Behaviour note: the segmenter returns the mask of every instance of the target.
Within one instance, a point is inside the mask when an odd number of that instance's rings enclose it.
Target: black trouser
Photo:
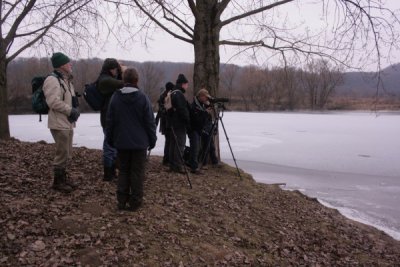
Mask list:
[[[118,150],[118,155],[120,162],[120,170],[118,180],[117,195],[117,199],[120,204],[124,204],[128,202],[130,206],[142,203],[143,193],[143,184],[145,176],[146,149],[144,149],[142,150]]]
[[[198,132],[194,131],[189,134],[190,147],[189,164],[189,165],[192,170],[196,170],[198,167],[199,156],[200,146],[200,135]]]
[[[169,153],[171,138],[173,138],[170,129],[166,129],[165,134],[164,154],[163,159],[163,163],[165,164],[169,163]]]
[[[202,133],[201,140],[202,144],[202,148],[201,159],[202,161],[204,157],[204,161],[201,163],[204,165],[206,165],[208,161],[208,157],[209,155],[212,163],[212,164],[216,164],[218,163],[218,159],[216,155],[215,142],[214,144],[213,136],[211,136],[205,133]],[[208,149],[208,153],[205,155],[207,149]]]
[[[180,171],[184,168],[182,159],[186,141],[186,129],[184,128],[171,128],[171,134],[169,150],[169,160],[170,168],[176,171]]]

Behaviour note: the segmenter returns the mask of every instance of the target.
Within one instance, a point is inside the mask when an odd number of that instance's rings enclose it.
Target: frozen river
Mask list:
[[[235,157],[240,168],[252,174],[258,182],[269,183],[286,183],[285,189],[297,189],[309,196],[316,197],[325,205],[336,208],[347,217],[372,225],[386,232],[400,241],[400,113],[337,112],[333,113],[258,113],[226,112],[222,120],[225,126]],[[38,123],[38,115],[16,115],[10,117],[11,136],[26,141],[53,141],[47,126],[47,116],[43,116],[43,122]],[[74,138],[74,145],[100,149],[103,137],[98,114],[83,114],[79,119]],[[221,154],[222,160],[233,165],[232,156],[222,130],[221,131]],[[152,154],[162,155],[164,138],[160,135],[157,145]]]

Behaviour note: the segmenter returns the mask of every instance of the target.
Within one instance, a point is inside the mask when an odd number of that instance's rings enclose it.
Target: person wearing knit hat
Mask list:
[[[105,132],[106,126],[106,116],[108,109],[109,103],[114,92],[123,87],[124,83],[122,80],[122,74],[125,67],[120,64],[117,59],[111,58],[106,58],[103,63],[101,71],[97,80],[97,88],[104,97],[104,102],[100,112],[100,120],[104,135],[103,146],[103,166],[104,172],[103,181],[111,181],[117,177],[116,171],[117,155],[117,150],[108,144],[106,140],[106,136]]]
[[[171,98],[172,108],[168,112],[168,118],[167,122],[171,129],[171,135],[169,149],[169,161],[170,171],[181,173],[185,172],[186,168],[183,161],[183,153],[185,148],[186,138],[186,133],[191,133],[190,124],[190,119],[189,104],[185,98],[184,93],[188,90],[189,86],[188,80],[186,78],[183,74],[179,74],[176,81],[176,85],[174,89],[171,94]]]
[[[165,136],[164,148],[164,152],[162,164],[166,166],[168,166],[169,162],[169,149],[171,136],[171,132],[170,127],[167,127],[167,113],[166,109],[164,105],[167,94],[173,90],[175,86],[172,82],[167,82],[165,85],[165,90],[163,90],[157,102],[158,104],[158,111],[156,117],[156,126],[157,126],[159,122],[160,124],[159,130],[161,134]]]
[[[77,187],[69,180],[70,178],[66,173],[66,168],[72,155],[73,130],[80,114],[73,84],[72,83],[72,65],[68,56],[60,52],[56,52],[52,56],[50,60],[55,70],[45,80],[43,86],[43,90],[49,110],[48,115],[48,126],[55,142],[55,156],[52,164],[54,173],[53,189],[65,193],[69,193]]]
[[[70,61],[69,57],[64,54],[60,52],[56,52],[55,54],[54,52],[51,58],[52,66],[55,68],[59,68],[64,65],[70,62]]]
[[[165,88],[167,92],[173,90],[173,89],[175,85],[171,82],[167,82],[165,86]]]
[[[176,79],[176,84],[182,84],[180,85],[184,84],[187,84],[188,82],[188,81],[184,75],[185,74],[179,74],[177,80]]]

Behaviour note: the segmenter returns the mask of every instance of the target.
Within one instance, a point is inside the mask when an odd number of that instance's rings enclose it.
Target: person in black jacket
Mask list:
[[[121,66],[117,60],[113,58],[107,58],[104,62],[99,76],[97,82],[97,89],[105,96],[105,100],[102,107],[100,115],[100,120],[104,135],[103,150],[103,160],[104,172],[103,181],[110,181],[117,176],[115,171],[116,165],[117,151],[111,146],[106,142],[106,137],[105,133],[106,125],[106,116],[108,108],[109,102],[113,93],[117,90],[123,87],[122,74],[122,70]]]
[[[169,92],[171,92],[174,88],[174,84],[171,82],[167,82],[165,86],[165,89],[161,94],[158,101],[158,110],[156,118],[156,126],[160,121],[160,125],[159,130],[164,137],[165,135],[164,152],[162,164],[168,166],[169,164],[169,149],[171,137],[171,131],[170,127],[167,127],[167,113],[166,109],[164,105],[165,101],[165,98]]]
[[[202,133],[206,126],[209,119],[211,110],[207,107],[210,105],[209,98],[211,97],[206,89],[200,89],[197,93],[191,105],[190,113],[191,129],[192,130],[189,135],[190,144],[189,161],[189,165],[192,173],[200,174],[198,167],[199,155]]]
[[[185,147],[186,139],[186,133],[191,131],[190,126],[189,104],[184,95],[184,94],[188,88],[188,81],[183,74],[179,74],[176,81],[176,85],[174,89],[171,94],[171,98],[172,108],[168,112],[168,118],[167,122],[169,128],[170,126],[172,137],[171,135],[169,150],[169,161],[170,171],[181,173],[184,173],[183,158],[183,152]]]
[[[114,93],[110,101],[106,119],[107,125],[106,132],[107,142],[117,149],[120,162],[120,168],[118,180],[117,194],[118,208],[121,210],[129,210],[133,211],[137,209],[142,205],[143,195],[143,184],[145,173],[146,151],[154,148],[157,141],[155,121],[151,103],[148,97],[138,89],[138,73],[136,69],[132,68],[128,68],[123,74],[124,87]],[[129,207],[125,206],[129,203]]]

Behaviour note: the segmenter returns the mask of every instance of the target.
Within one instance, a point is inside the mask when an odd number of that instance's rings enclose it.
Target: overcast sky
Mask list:
[[[194,53],[192,45],[174,38],[163,31],[160,31],[152,36],[154,40],[149,42],[147,48],[139,42],[131,46],[132,48],[128,50],[123,49],[110,39],[108,44],[98,49],[92,50],[92,55],[99,58],[112,57],[119,59],[133,60],[141,62],[148,61],[194,62]],[[296,7],[295,3],[282,6],[289,9],[287,11],[290,17],[294,19],[305,21],[308,26],[316,26],[322,23],[321,14],[322,11],[317,9],[315,4],[307,6]],[[231,63],[241,65],[255,64],[255,62],[245,56],[241,56],[232,58],[235,52],[227,46],[221,46],[220,51],[221,63]],[[394,63],[400,62],[400,51],[392,51],[390,61],[383,61],[383,68]],[[386,0],[385,6],[391,10],[400,9],[400,0]],[[374,68],[372,65],[370,68]]]
[[[132,60],[141,62],[148,61],[160,61],[183,62],[194,63],[194,53],[192,45],[177,39],[176,39],[161,30],[152,35],[152,41],[148,41],[148,45],[146,48],[142,43],[137,42],[129,46],[129,49],[125,49],[119,46],[117,42],[113,38],[109,38],[108,43],[91,48],[89,53],[85,55],[81,53],[78,57],[84,58],[91,57],[96,57],[100,58],[113,57],[122,60]],[[293,21],[300,21],[305,22],[306,27],[317,28],[324,24],[322,17],[322,9],[316,3],[306,6],[307,1],[297,1],[292,3],[286,4],[279,8],[283,12],[287,12],[287,16]],[[243,65],[256,64],[253,60],[246,56],[240,56],[232,57],[238,51],[227,46],[220,46],[220,53],[221,63],[231,63],[243,66]],[[400,62],[400,51],[392,51],[390,62],[385,60],[382,63],[384,67],[394,63]],[[386,3],[384,6],[392,10],[400,9],[400,0],[381,0]],[[276,61],[270,61],[267,66],[282,65],[282,62]],[[28,51],[20,55],[23,56],[33,56]],[[375,66],[370,66],[368,70],[373,70]],[[383,54],[387,54],[387,51],[383,51]],[[44,56],[42,52],[40,56]]]

